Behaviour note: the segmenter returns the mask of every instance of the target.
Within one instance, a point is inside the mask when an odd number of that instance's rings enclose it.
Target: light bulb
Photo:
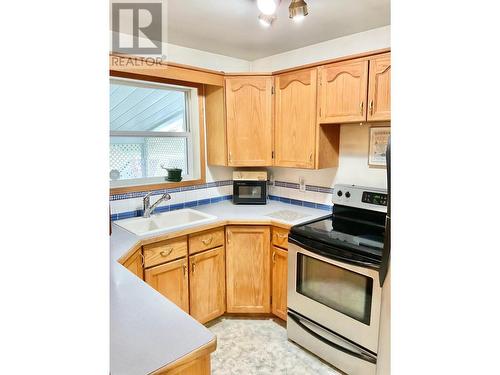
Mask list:
[[[295,16],[292,18],[295,22],[299,23],[303,21],[305,17],[304,15],[299,15]]]
[[[262,13],[266,15],[272,15],[276,12],[278,0],[257,0],[257,6]]]

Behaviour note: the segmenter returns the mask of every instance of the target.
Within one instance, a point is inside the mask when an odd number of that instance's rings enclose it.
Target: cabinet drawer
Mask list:
[[[189,253],[192,254],[198,253],[202,251],[218,247],[224,245],[224,228],[217,228],[215,229],[206,231],[196,234],[189,236]]]
[[[273,227],[272,236],[272,244],[281,248],[288,249],[288,235],[289,231],[286,229],[275,227]]]
[[[156,243],[143,246],[144,259],[145,267],[150,267],[173,260],[187,255],[187,235],[182,237],[176,238],[163,241]]]

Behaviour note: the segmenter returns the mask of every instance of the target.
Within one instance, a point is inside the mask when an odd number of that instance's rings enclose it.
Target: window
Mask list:
[[[168,168],[181,168],[183,180],[195,180],[200,176],[199,147],[199,121],[197,88],[124,79],[111,79],[110,86],[110,187],[118,187],[164,183]]]

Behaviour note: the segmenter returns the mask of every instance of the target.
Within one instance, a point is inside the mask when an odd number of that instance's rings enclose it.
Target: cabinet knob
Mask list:
[[[276,253],[274,250],[272,257],[272,262],[275,263],[275,259]]]
[[[363,100],[360,104],[360,114],[363,115],[364,103],[364,102]]]
[[[374,104],[372,99],[369,104],[369,109],[370,115],[373,115],[373,106]]]

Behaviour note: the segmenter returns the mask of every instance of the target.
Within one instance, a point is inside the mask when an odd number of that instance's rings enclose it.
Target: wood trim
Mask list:
[[[274,73],[271,74],[276,75],[286,73],[308,68],[312,68],[333,63],[357,59],[359,58],[372,57],[376,55],[386,53],[392,50],[389,48],[385,48],[383,49],[375,50],[346,56],[325,60],[294,67],[272,72]]]
[[[110,77],[118,77],[159,83],[179,85],[190,87],[198,89],[198,101],[199,123],[199,136],[200,170],[200,178],[195,180],[190,180],[178,182],[166,182],[151,184],[116,187],[110,188],[110,195],[125,194],[125,193],[147,191],[163,189],[168,189],[187,186],[200,185],[206,183],[206,166],[205,143],[205,85],[193,82],[180,81],[158,77],[145,76],[140,74],[125,72],[116,72],[110,70]]]
[[[172,370],[178,367],[186,364],[201,357],[209,355],[216,350],[217,346],[217,339],[216,337],[206,344],[196,349],[184,356],[175,361],[172,362],[167,365],[160,368],[150,373],[152,375],[160,375],[170,370]]]
[[[151,58],[147,58],[138,56],[114,54],[109,54],[109,64],[110,72],[118,73],[120,72],[125,73],[138,74],[146,76],[183,81],[187,81],[202,84],[206,84],[219,86],[223,86],[224,75],[223,73],[197,67],[161,61]]]

